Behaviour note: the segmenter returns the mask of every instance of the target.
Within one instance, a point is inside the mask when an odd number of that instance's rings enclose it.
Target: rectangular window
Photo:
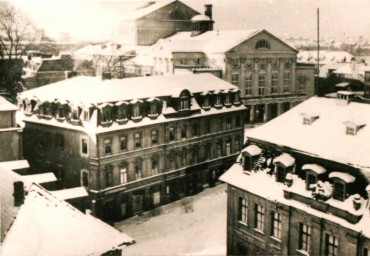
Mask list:
[[[341,183],[337,182],[334,182],[333,187],[333,198],[341,201],[344,201],[345,197],[345,185]]]
[[[151,116],[156,115],[157,115],[157,107],[156,103],[152,103],[150,106],[150,115],[153,115]]]
[[[226,155],[230,155],[231,153],[231,142],[227,142],[226,145]]]
[[[235,141],[235,152],[238,153],[239,153],[240,149],[240,141],[241,140],[237,139]]]
[[[309,251],[311,235],[311,227],[303,223],[300,223],[299,238],[299,249],[307,252]]]
[[[254,74],[250,73],[246,75],[246,88],[245,95],[252,95],[253,79],[253,75]]]
[[[175,139],[175,131],[174,127],[170,127],[169,130],[169,141],[174,141]]]
[[[364,248],[363,251],[363,256],[370,256],[370,250],[368,248]]]
[[[248,203],[247,199],[240,197],[239,200],[239,218],[238,216],[239,221],[244,222],[242,223],[248,224]]]
[[[136,148],[140,148],[142,146],[141,143],[141,133],[136,133],[135,136],[135,146]]]
[[[222,106],[221,100],[221,96],[219,95],[216,96],[215,106]]]
[[[339,241],[337,237],[326,234],[325,245],[325,255],[328,256],[337,256],[338,254]]]
[[[224,97],[224,104],[227,105],[231,105],[230,96],[230,94],[226,94]]]
[[[231,83],[234,85],[239,86],[239,75],[237,74],[233,74],[232,76]]]
[[[263,95],[265,94],[265,90],[266,80],[265,73],[259,73],[258,77],[259,77],[258,83],[259,87],[258,86],[259,94],[259,95]]]
[[[210,107],[209,104],[209,97],[208,96],[204,96],[203,101],[203,107],[205,108],[209,108]]]
[[[127,168],[124,168],[120,169],[120,183],[122,184],[127,183]]]
[[[262,205],[256,204],[255,205],[255,228],[262,231],[264,230],[264,207]]]
[[[83,113],[83,119],[85,122],[89,121],[89,111],[88,110],[84,110]]]
[[[281,239],[281,232],[282,226],[281,215],[279,213],[272,211],[271,214],[272,219],[271,232],[271,236],[275,237],[279,239]]]
[[[211,131],[211,124],[210,120],[206,119],[208,120],[205,120],[204,127],[204,132],[205,134],[209,134]]]
[[[290,79],[291,79],[290,76],[290,72],[284,72],[284,93],[286,93],[290,91],[290,82],[291,84]]]
[[[108,123],[112,121],[111,116],[111,109],[108,107],[105,108],[101,111],[103,112],[102,115],[102,122]]]
[[[89,151],[88,153],[88,142],[87,138],[81,138],[80,145],[80,150],[82,151],[80,151],[82,155],[88,155]]]
[[[223,129],[222,125],[222,121],[223,120],[219,119],[217,121],[217,131],[219,132],[223,130],[222,127]]]
[[[184,139],[187,137],[187,126],[183,126],[181,130],[181,138]]]
[[[127,150],[127,136],[121,136],[120,139],[120,149],[121,151],[126,150]]]
[[[231,117],[227,117],[226,122],[226,129],[229,130],[232,128],[232,121]]]
[[[152,146],[153,145],[154,145],[158,143],[158,131],[156,130],[152,130],[151,135]]]
[[[55,137],[55,147],[57,148],[64,149],[64,138],[62,134],[56,134]]]
[[[109,139],[105,140],[104,141],[104,151],[106,155],[108,154],[112,154],[112,141]]]
[[[237,116],[235,117],[236,127],[241,127],[241,117],[240,116]]]
[[[137,105],[134,105],[133,110],[133,117],[135,118],[139,118],[140,116],[140,108],[139,104],[135,104]]]
[[[180,110],[188,110],[189,108],[189,102],[188,98],[184,98],[186,99],[181,99],[180,102]]]
[[[218,144],[217,142],[216,149],[216,157],[220,157],[222,154],[222,144],[220,141]]]
[[[277,73],[272,73],[271,84],[271,93],[277,93],[278,91],[278,90],[279,74]]]

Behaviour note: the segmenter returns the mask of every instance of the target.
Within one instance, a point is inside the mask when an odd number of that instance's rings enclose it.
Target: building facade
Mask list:
[[[361,146],[364,139],[370,136],[368,126],[370,119],[365,115],[370,109],[370,104],[348,102],[344,94],[337,99],[319,98],[314,97],[294,108],[285,114],[247,133],[248,146],[243,149],[238,161],[220,179],[228,184],[227,227],[227,255],[350,255],[365,256],[369,255],[370,235],[368,227],[370,222],[369,195],[370,191],[368,161],[367,154],[368,146]],[[361,124],[347,120],[354,114]]]
[[[16,116],[17,106],[9,102],[4,98],[0,96],[0,146],[1,144],[0,151],[0,162],[6,161],[17,160],[22,158],[22,128],[18,127],[16,121]]]
[[[247,108],[245,119],[247,124],[262,123],[272,119],[315,94],[314,65],[297,63],[296,55],[298,51],[265,30],[213,31],[206,29],[200,30],[200,22],[207,22],[206,17],[199,19],[195,16],[192,21],[194,25],[193,32],[180,32],[168,38],[159,40],[157,44],[151,46],[152,54],[147,56],[152,58],[152,75],[167,75],[186,72],[193,73],[203,70],[220,73],[223,79],[239,87],[244,104]]]
[[[234,161],[243,143],[243,114],[246,108],[241,104],[238,88],[210,74],[187,75],[131,78],[119,80],[101,80],[96,78],[78,77],[24,92],[19,96],[21,114],[25,123],[25,157],[30,160],[30,165],[44,171],[52,169],[64,187],[84,186],[89,190],[93,211],[100,217],[107,219],[125,218],[132,215],[201,191],[205,187],[214,185],[218,178]],[[83,94],[77,95],[71,92],[77,89]]]
[[[113,43],[125,45],[138,45],[147,46],[156,43],[159,39],[168,37],[180,31],[191,31],[191,18],[194,16],[199,14],[199,12],[179,1],[162,1],[160,2],[151,2],[127,15],[123,17],[121,22],[118,24],[113,33]]]

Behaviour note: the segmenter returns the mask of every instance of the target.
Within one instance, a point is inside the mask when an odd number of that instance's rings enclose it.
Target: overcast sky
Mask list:
[[[213,4],[213,14],[215,22],[215,29],[240,29],[263,28],[280,37],[295,37],[314,38],[316,34],[316,9],[320,7],[321,36],[328,37],[344,38],[346,36],[364,36],[370,39],[370,0],[182,0],[187,4],[202,13],[204,12],[204,4],[209,3]],[[68,1],[45,1],[30,0],[26,1],[14,1],[15,5],[23,10],[37,26],[44,29],[46,34],[58,40],[62,33],[68,33],[74,40],[109,40],[111,36],[111,28],[114,23],[120,20],[120,16],[137,8],[146,1]]]

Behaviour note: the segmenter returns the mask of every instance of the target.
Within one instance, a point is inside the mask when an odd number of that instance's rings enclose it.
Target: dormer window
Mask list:
[[[319,118],[319,115],[318,114],[306,113],[302,113],[301,115],[303,119],[303,125],[311,125],[315,120]]]
[[[236,105],[240,104],[240,96],[238,92],[238,91],[234,93],[234,99],[233,103]]]
[[[118,122],[121,121],[127,120],[127,107],[129,103],[124,101],[120,101],[116,103],[115,106],[117,106],[117,115],[116,119]]]
[[[132,105],[132,119],[140,119],[142,117],[141,112],[141,108],[140,104],[143,102],[140,100],[134,99],[136,100],[134,100],[130,102]]]
[[[215,107],[222,107],[221,96],[219,92],[215,97]]]
[[[71,119],[74,120],[78,120],[79,118],[79,112],[78,107],[74,106],[71,108]]]
[[[111,113],[110,108],[104,108],[102,111],[102,122],[103,122],[107,123],[112,121],[111,117]]]
[[[158,106],[157,102],[160,100],[156,98],[151,98],[147,100],[147,101],[151,103],[150,104],[149,117],[154,117],[158,116]]]
[[[346,134],[355,136],[358,132],[358,131],[365,125],[357,122],[349,121],[344,123],[346,126]]]
[[[275,158],[273,162],[276,166],[276,181],[279,182],[284,183],[287,173],[291,172],[293,169],[295,162],[295,160],[291,155],[284,153],[283,154]]]
[[[329,174],[329,178],[333,180],[333,198],[338,200],[343,201],[347,198],[349,184],[354,182],[355,181],[355,177],[347,173],[337,172],[333,172]]]
[[[226,106],[230,106],[231,104],[230,95],[228,92],[226,95],[225,93],[224,102],[225,107]]]
[[[326,169],[323,167],[319,165],[315,164],[306,164],[302,166],[302,170],[306,171],[306,189],[309,190],[313,190],[312,185],[316,184],[319,181],[320,177],[326,173]]]
[[[179,109],[180,111],[189,110],[190,108],[190,92],[186,91],[183,91],[180,95]]]

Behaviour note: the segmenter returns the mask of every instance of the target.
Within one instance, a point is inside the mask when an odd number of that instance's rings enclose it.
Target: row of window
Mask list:
[[[166,134],[167,137],[166,141],[171,142],[175,141],[189,138],[189,134],[193,137],[201,136],[200,123],[195,121],[189,128],[187,125],[180,127],[168,127]],[[203,134],[208,134],[212,132],[219,132],[223,131],[225,126],[226,130],[232,130],[232,117],[226,117],[225,123],[221,118],[217,119],[215,127],[212,130],[211,121],[212,120],[206,119],[203,124]],[[143,147],[143,137],[142,132],[135,132],[134,135],[134,148],[138,149]],[[119,136],[119,150],[124,151],[128,149],[128,135],[124,134],[124,135]],[[152,146],[159,144],[159,133],[158,129],[153,129],[150,133],[150,142]],[[113,154],[112,142],[112,138],[108,138],[104,140],[104,151],[105,155]],[[242,127],[241,116],[235,116],[235,127]]]
[[[175,151],[171,151],[166,157],[167,161],[164,163],[166,164],[165,168],[170,170],[178,168],[185,167],[190,164],[196,164],[203,159],[204,161],[211,159],[211,143],[206,143],[203,147],[203,151],[201,155],[200,146],[194,146],[189,149],[184,148],[180,150]],[[232,147],[232,143],[231,139],[227,139],[223,150],[222,147],[223,144],[221,140],[216,143],[216,153],[213,157],[217,158],[223,155],[229,155],[236,152],[240,152],[240,139],[238,136],[234,141],[234,150]],[[160,173],[159,164],[160,156],[155,153],[150,158],[148,161],[148,167],[150,175],[155,175]],[[106,187],[110,187],[114,185],[113,174],[113,165],[109,164],[104,166],[105,178],[105,183]],[[143,179],[143,159],[139,157],[134,160],[134,168],[135,180]],[[129,165],[125,160],[119,166],[120,184],[128,183],[128,170]]]
[[[266,73],[258,73],[258,95],[264,95],[266,94],[266,90],[267,80]],[[255,79],[253,73],[248,73],[245,77],[245,95],[252,95],[252,90],[254,83]],[[271,74],[271,93],[278,93],[279,79],[279,73],[275,72]],[[287,94],[290,90],[291,80],[291,73],[289,72],[284,72],[283,79],[283,92]],[[231,83],[237,86],[239,86],[240,82],[240,79],[239,74],[233,74]]]
[[[299,230],[298,249],[305,252],[309,253],[311,244],[311,239],[312,233],[311,226],[304,223],[299,223]],[[281,214],[275,211],[271,211],[270,216],[271,220],[271,224],[270,235],[280,240],[282,237],[282,218]],[[338,237],[327,234],[325,236],[325,256],[338,256],[339,241]],[[254,206],[255,219],[254,228],[263,232],[265,228],[265,207],[260,204],[256,203]],[[244,224],[248,225],[248,208],[249,210],[248,200],[240,196],[239,201],[239,213],[238,220]]]

